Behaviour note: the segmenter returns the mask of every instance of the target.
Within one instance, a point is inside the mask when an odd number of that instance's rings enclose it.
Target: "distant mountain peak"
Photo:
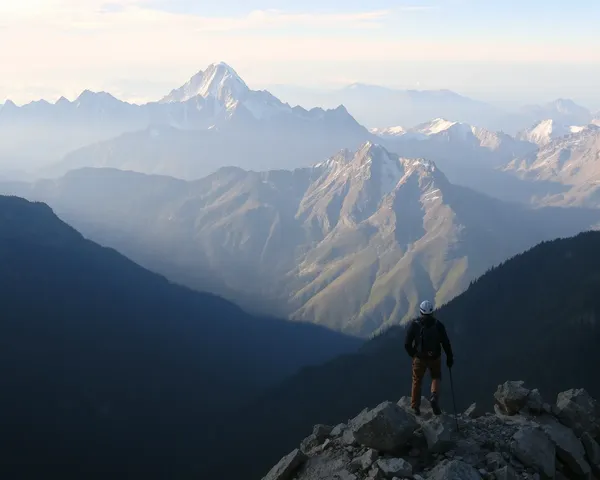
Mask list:
[[[584,125],[565,125],[551,118],[539,121],[530,128],[518,134],[517,138],[528,141],[543,146],[548,144],[557,139],[573,133],[580,133],[588,127]]]
[[[161,101],[162,103],[183,102],[195,97],[200,96],[204,98],[213,97],[225,102],[237,101],[249,91],[249,88],[233,68],[224,62],[210,64],[205,71],[200,71],[196,74],[185,84],[181,87],[174,90]]]

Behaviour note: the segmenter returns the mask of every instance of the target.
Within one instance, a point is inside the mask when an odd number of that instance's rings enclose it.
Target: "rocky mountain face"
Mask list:
[[[574,234],[600,222],[600,211],[545,209],[536,211],[504,203],[451,183],[431,160],[400,158],[380,146],[366,142],[356,153],[346,150],[308,169],[255,172],[229,167],[196,182],[103,169],[88,169],[72,172],[61,179],[20,186],[5,186],[5,192],[48,202],[57,212],[92,239],[117,249],[143,265],[186,285],[224,295],[249,308],[315,323],[365,337],[387,326],[411,319],[422,297],[433,298],[438,306],[464,291],[472,280],[491,267],[545,239]]]
[[[174,90],[160,101],[139,105],[123,102],[106,93],[85,91],[73,103],[63,97],[54,104],[44,101],[35,102],[19,107],[10,101],[0,106],[0,166],[29,170],[41,176],[61,175],[71,168],[86,166],[106,166],[179,176],[183,178],[198,178],[211,172],[211,162],[217,162],[218,166],[237,165],[242,157],[247,168],[265,168],[259,162],[265,156],[270,162],[268,168],[275,168],[274,155],[286,147],[293,151],[304,149],[304,162],[310,157],[314,162],[343,147],[353,147],[370,138],[368,131],[357,123],[343,106],[328,110],[314,108],[310,110],[285,104],[266,91],[252,91],[231,66],[219,62],[196,74],[183,86]],[[299,166],[290,159],[288,165]],[[209,163],[203,170],[203,162]]]
[[[501,170],[508,162],[537,150],[537,146],[529,141],[515,138],[503,132],[495,131],[441,118],[438,118],[409,129],[394,126],[390,129],[372,129],[371,131],[385,147],[401,156],[412,158],[426,158],[435,162],[452,183],[475,189],[503,200],[516,201],[528,199],[533,189],[530,182],[525,182],[505,173]]]
[[[537,203],[548,205],[575,205],[595,207],[600,205],[599,189],[600,181],[600,126],[591,124],[576,131],[551,141],[543,146],[537,151],[523,157],[516,159],[508,164],[503,170],[526,180],[536,182],[549,182],[563,187],[563,191],[555,194],[550,193],[536,199]]]
[[[264,476],[262,480],[326,480],[336,478],[347,480],[382,480],[387,479],[450,480],[587,479],[600,477],[600,404],[583,389],[572,389],[559,393],[554,404],[545,403],[538,390],[526,388],[523,381],[508,381],[498,387],[494,395],[494,413],[484,413],[474,403],[464,412],[455,416],[447,413],[437,416],[432,414],[431,408],[424,407],[421,416],[415,417],[409,407],[409,399],[404,397],[397,403],[386,401],[371,409],[365,409],[355,417],[337,426],[315,425],[312,434],[303,440],[299,447],[284,457]]]
[[[580,132],[586,128],[586,126],[570,126],[559,124],[555,121],[551,119],[546,119],[537,123],[530,128],[518,134],[517,138],[542,146],[546,145],[556,139],[572,134]]]

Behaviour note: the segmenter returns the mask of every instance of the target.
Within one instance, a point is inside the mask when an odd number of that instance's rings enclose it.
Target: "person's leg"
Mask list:
[[[421,397],[422,380],[424,375],[426,371],[426,366],[425,362],[418,358],[414,356],[412,364],[412,381],[411,402],[411,406],[416,413],[420,413],[419,412]]]
[[[439,398],[441,390],[442,369],[441,368],[441,358],[429,360],[429,368],[431,375],[432,380],[431,385],[431,401],[433,412],[437,415],[441,414],[441,410],[439,406]]]

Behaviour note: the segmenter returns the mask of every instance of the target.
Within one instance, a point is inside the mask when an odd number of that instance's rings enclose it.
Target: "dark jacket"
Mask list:
[[[423,315],[411,323],[407,329],[405,340],[405,348],[410,357],[431,358],[440,358],[442,347],[448,359],[453,359],[453,354],[450,342],[444,325],[432,315]],[[429,327],[435,326],[437,330],[433,331],[434,345],[428,345],[428,351],[432,351],[432,357],[425,352],[422,352],[421,345],[422,332],[426,332]],[[428,335],[428,338],[432,339],[432,335]]]

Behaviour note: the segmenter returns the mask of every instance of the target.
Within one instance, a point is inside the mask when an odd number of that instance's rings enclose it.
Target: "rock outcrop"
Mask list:
[[[333,427],[318,424],[309,436],[301,442],[301,447],[287,454],[262,480],[489,480],[600,479],[600,404],[581,389],[560,393],[554,406],[544,402],[539,390],[526,388],[523,381],[511,381],[499,386],[495,394],[495,413],[483,413],[474,405],[456,418],[446,413],[435,417],[424,401],[421,416],[415,416],[410,409],[406,396],[397,403],[385,402],[372,409],[366,409],[349,421]]]

